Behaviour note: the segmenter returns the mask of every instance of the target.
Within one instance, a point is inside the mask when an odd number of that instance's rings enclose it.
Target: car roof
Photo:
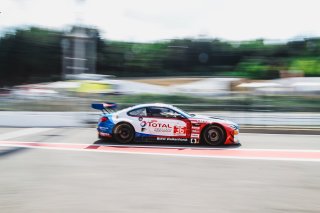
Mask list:
[[[127,112],[133,110],[144,107],[164,107],[172,109],[184,115],[184,116],[189,117],[189,115],[185,112],[178,108],[174,106],[169,104],[159,103],[149,103],[145,104],[140,104],[130,107],[123,109],[117,112],[120,113]]]
[[[174,108],[174,106],[169,104],[159,103],[148,103],[146,104],[140,104],[130,107],[130,109],[132,109],[144,107],[163,107]]]

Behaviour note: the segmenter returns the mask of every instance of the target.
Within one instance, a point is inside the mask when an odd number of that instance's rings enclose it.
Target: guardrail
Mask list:
[[[0,111],[0,126],[13,127],[81,127],[96,124],[101,113],[97,111],[79,112],[43,112],[21,111]],[[192,112],[190,113],[202,114],[210,116],[220,117],[226,119],[233,121],[243,126],[275,127],[278,126],[285,126],[289,128],[315,128],[320,129],[320,113],[295,113],[251,112],[207,112]]]

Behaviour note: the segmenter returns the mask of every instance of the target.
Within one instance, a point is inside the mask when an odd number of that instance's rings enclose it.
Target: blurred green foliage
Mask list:
[[[288,106],[290,106],[290,110],[294,112],[319,112],[320,110],[319,106],[320,102],[319,96],[307,95],[296,95],[292,96],[282,95],[242,95],[223,97],[215,96],[217,97],[195,97],[183,95],[166,95],[143,94],[139,95],[108,96],[108,100],[118,103],[122,108],[144,103],[157,103],[155,102],[171,104],[178,106],[185,110],[201,111],[210,110],[219,110],[223,111],[227,110],[238,111],[288,111]],[[105,101],[103,98],[101,101]]]
[[[92,102],[104,102],[106,101],[115,102],[119,105],[119,109],[145,103],[165,103],[172,104],[188,111],[244,111],[289,112],[320,112],[320,97],[317,95],[313,95],[307,94],[287,96],[288,95],[258,95],[246,94],[234,96],[220,97],[219,96],[213,97],[195,97],[184,95],[162,95],[148,94],[126,95],[111,95],[103,96],[100,94],[92,94],[87,97],[78,98],[54,99],[54,101],[46,99],[21,99],[13,101],[0,101],[0,110],[21,111],[86,111],[89,109]]]
[[[308,57],[304,58],[298,58],[292,59],[292,60],[290,64],[290,70],[303,70],[306,75],[314,76],[319,75],[320,71],[320,58],[313,57],[309,58]]]
[[[61,55],[60,40],[61,32],[36,28],[31,28],[29,29],[20,29],[15,31],[14,33],[8,34],[0,38],[0,86],[12,85],[18,83],[37,82],[55,80],[61,75]]]
[[[304,71],[306,76],[320,76],[320,64],[319,60],[320,50],[320,38],[311,38],[283,43],[268,43],[261,39],[251,41],[231,42],[214,39],[176,39],[151,43],[137,43],[105,40],[97,37],[97,73],[102,74],[109,74],[121,77],[128,77],[175,76],[239,76],[260,79],[270,79],[279,77],[279,70],[295,70]],[[16,84],[60,80],[62,69],[61,40],[64,32],[32,27],[27,29],[17,29],[13,32],[6,34],[0,38],[0,87]]]

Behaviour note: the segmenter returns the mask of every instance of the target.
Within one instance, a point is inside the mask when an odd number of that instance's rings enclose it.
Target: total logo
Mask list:
[[[160,123],[156,120],[152,120],[149,122],[145,122],[147,123],[149,127],[160,128],[172,128],[172,126],[170,124]]]

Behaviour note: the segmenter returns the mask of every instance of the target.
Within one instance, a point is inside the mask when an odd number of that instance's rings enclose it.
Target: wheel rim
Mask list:
[[[210,142],[215,142],[219,141],[221,137],[220,138],[220,134],[218,130],[216,129],[210,129],[207,133],[207,137]]]
[[[122,123],[122,124],[117,125],[114,131],[114,137],[117,142],[122,143],[129,143],[133,141],[134,139],[134,135],[135,133],[133,127],[131,125]]]
[[[126,140],[124,139],[129,139],[131,134],[131,132],[129,128],[125,127],[124,127],[119,130],[119,134],[120,138]]]

